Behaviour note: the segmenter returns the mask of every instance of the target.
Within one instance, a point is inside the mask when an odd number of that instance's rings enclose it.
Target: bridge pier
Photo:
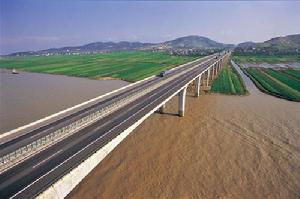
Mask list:
[[[216,64],[213,65],[214,71],[214,79],[217,74],[217,71]]]
[[[182,117],[184,116],[185,106],[186,95],[187,87],[183,88],[179,93],[179,99],[178,97],[179,101],[178,103],[179,107],[178,107],[179,109],[179,116]]]
[[[207,71],[207,79],[206,83],[207,85],[205,86],[209,86],[210,76],[210,70],[213,68],[209,68]]]
[[[164,104],[159,108],[158,112],[159,110],[159,113],[163,114],[165,111],[166,104]]]
[[[198,97],[199,97],[200,93],[201,78],[201,75],[199,76],[195,79],[195,96]]]

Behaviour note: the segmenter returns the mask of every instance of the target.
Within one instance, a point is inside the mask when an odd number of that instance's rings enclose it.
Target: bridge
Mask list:
[[[187,87],[193,83],[194,87],[195,97],[199,97],[201,88],[208,86],[210,82],[217,74],[230,54],[229,52],[222,52],[196,60],[172,69],[170,73],[162,77],[152,77],[133,85],[107,96],[101,100],[86,103],[77,107],[76,111],[68,111],[61,116],[39,125],[35,125],[21,129],[23,133],[18,133],[19,130],[6,133],[0,146],[0,198],[63,198],[115,147],[132,131],[149,116],[156,111],[163,113],[167,102],[173,97],[178,95],[178,116],[184,116]]]

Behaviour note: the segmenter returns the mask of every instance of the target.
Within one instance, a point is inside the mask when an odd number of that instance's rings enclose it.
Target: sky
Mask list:
[[[19,51],[37,50],[55,47],[70,46],[75,46],[97,41],[123,41],[160,42],[188,35],[198,35],[208,37],[219,42],[236,44],[241,42],[250,41],[261,42],[274,37],[300,33],[300,1],[267,1],[261,2],[255,1],[133,1],[68,0],[0,0],[0,54],[6,54]]]

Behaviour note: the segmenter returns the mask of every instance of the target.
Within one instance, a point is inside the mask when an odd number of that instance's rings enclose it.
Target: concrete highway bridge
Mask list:
[[[62,114],[56,114],[53,118],[12,131],[0,136],[0,189],[0,198],[63,198],[111,151],[132,131],[143,121],[153,113],[158,110],[163,113],[165,105],[171,98],[177,95],[179,100],[178,115],[183,117],[185,113],[185,101],[188,84],[194,84],[196,98],[200,93],[200,86],[209,86],[209,82],[215,77],[230,54],[229,52],[223,52],[196,60],[172,69],[170,73],[162,77],[152,77],[121,89],[100,99],[90,101],[77,106],[75,111],[66,111]]]

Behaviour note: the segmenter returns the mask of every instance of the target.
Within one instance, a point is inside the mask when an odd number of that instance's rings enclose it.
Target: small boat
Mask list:
[[[12,72],[12,74],[18,74],[17,70],[15,69],[13,69]]]

